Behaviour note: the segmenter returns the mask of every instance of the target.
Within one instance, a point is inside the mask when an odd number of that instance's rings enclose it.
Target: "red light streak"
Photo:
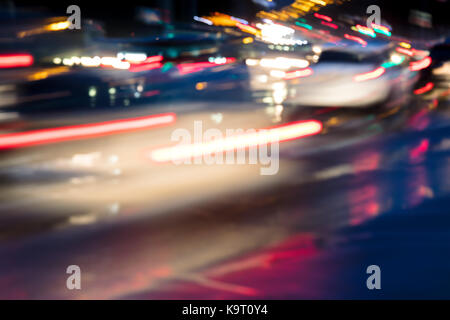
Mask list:
[[[334,29],[338,29],[338,26],[335,24],[322,21],[321,24],[329,27]]]
[[[430,66],[432,61],[431,57],[427,57],[418,61],[412,62],[410,64],[410,70],[413,71],[418,71],[426,68]]]
[[[115,120],[105,122],[79,125],[29,131],[0,135],[0,149],[10,149],[65,141],[90,138],[139,130],[147,129],[174,123],[176,118],[174,113],[163,114],[134,118]]]
[[[317,134],[322,131],[322,123],[315,120],[308,120],[289,123],[279,126],[271,127],[261,131],[235,135],[202,143],[198,143],[183,145],[170,146],[152,150],[148,155],[151,160],[155,162],[166,162],[190,159],[213,154],[215,153],[224,152],[270,144],[277,142],[282,142],[301,138]]]
[[[235,62],[236,58],[226,58],[226,62],[224,63],[220,63],[220,64],[212,62],[201,62],[187,63],[183,63],[177,66],[178,69],[181,74],[186,74],[200,71],[206,68],[218,66],[226,64]]]
[[[415,95],[419,95],[427,92],[433,89],[434,85],[432,82],[428,82],[426,85],[413,91],[413,92]]]
[[[27,67],[32,65],[34,60],[32,55],[28,54],[2,54],[4,55],[0,55],[0,68],[8,68],[23,67]]]
[[[414,55],[414,52],[412,50],[404,49],[406,48],[397,47],[396,50],[397,52],[410,56],[410,57]]]
[[[157,56],[152,56],[148,57],[142,62],[140,63],[150,63],[159,62],[163,60],[163,56],[159,55],[155,55]]]
[[[131,62],[130,61],[130,66],[129,71],[134,72],[138,72],[151,70],[155,69],[160,68],[163,66],[161,62],[163,60],[163,56],[159,55],[155,55],[157,56],[151,56],[146,58],[144,61],[135,63]]]
[[[420,55],[425,56],[429,54],[427,51],[415,49],[413,49],[415,48],[411,49],[414,55]]]
[[[130,65],[129,71],[132,72],[138,72],[147,71],[160,68],[163,66],[160,62],[156,62],[156,63],[135,64]]]
[[[375,79],[380,77],[380,76],[384,74],[385,70],[385,68],[384,67],[380,67],[372,71],[354,76],[353,80],[356,82],[358,82]]]
[[[307,68],[305,69],[293,71],[287,72],[286,71],[284,79],[289,80],[298,78],[305,77],[309,76],[313,74],[313,70],[311,68]]]
[[[410,150],[410,158],[413,160],[418,160],[428,151],[429,147],[429,140],[427,139],[422,139],[418,145]]]
[[[197,62],[195,63],[185,63],[178,65],[179,72],[182,74],[186,74],[200,71],[206,68],[216,66],[218,65],[210,62]]]
[[[367,42],[361,38],[347,34],[346,34],[343,36],[347,39],[355,41],[362,45],[364,48],[367,44]]]
[[[332,20],[333,19],[325,15],[317,14],[319,13],[314,13],[314,16],[317,18],[324,20],[328,22],[331,22]]]
[[[143,95],[145,97],[150,97],[160,94],[160,90],[149,90],[151,91],[144,92]]]

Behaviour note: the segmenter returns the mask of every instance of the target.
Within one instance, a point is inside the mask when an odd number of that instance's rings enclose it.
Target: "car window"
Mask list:
[[[351,62],[356,63],[360,61],[359,57],[356,55],[352,53],[340,51],[326,51],[321,54],[319,61],[322,62]]]
[[[319,61],[322,62],[330,62],[353,63],[380,63],[386,59],[386,53],[369,54],[371,55],[363,54],[356,54],[351,52],[339,51],[326,51],[321,54]]]

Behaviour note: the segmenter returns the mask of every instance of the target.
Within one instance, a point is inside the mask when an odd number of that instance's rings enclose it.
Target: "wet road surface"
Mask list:
[[[354,111],[335,109],[317,113],[316,109],[289,113],[291,117],[312,117],[325,123],[321,135],[281,143],[278,175],[260,176],[259,166],[249,165],[191,165],[153,164],[144,156],[149,147],[168,144],[173,126],[106,137],[5,151],[0,164],[1,187],[0,226],[0,298],[9,299],[114,299],[185,299],[410,298],[448,298],[449,240],[450,220],[448,216],[450,185],[450,109],[448,88],[444,86],[388,112]],[[224,114],[224,126],[242,126],[267,127],[271,122],[264,116],[266,107],[237,104]],[[198,102],[192,104],[193,111],[177,114],[176,127],[192,127],[192,120],[204,119],[211,128],[218,125]],[[82,270],[82,290],[66,290],[66,267],[77,264]],[[373,264],[381,266],[382,290],[368,290],[366,268]]]

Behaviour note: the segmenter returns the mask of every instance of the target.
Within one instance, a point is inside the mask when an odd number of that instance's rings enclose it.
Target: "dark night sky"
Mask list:
[[[136,6],[156,7],[170,9],[173,14],[173,18],[178,21],[192,21],[192,16],[196,14],[199,15],[207,14],[214,11],[218,11],[231,14],[248,19],[254,17],[255,13],[262,7],[258,7],[250,0],[137,0],[117,1],[111,0],[65,0],[61,1],[39,0],[0,0],[0,4],[5,2],[12,1],[19,5],[30,5],[49,8],[54,13],[60,15],[65,15],[66,7],[72,4],[76,4],[80,6],[84,16],[100,19],[126,19],[128,20],[134,16]],[[440,23],[449,23],[448,15],[449,11],[449,0],[353,0],[348,5],[355,10],[364,14],[365,8],[370,4],[378,4],[382,10],[382,16],[388,19],[398,19],[403,20],[407,19],[410,8],[432,12],[434,20]],[[279,3],[286,4],[294,0],[278,0]]]
[[[204,0],[134,0],[128,1],[82,0],[56,1],[42,0],[43,1],[21,0],[13,0],[17,6],[31,6],[47,8],[56,14],[65,15],[66,8],[70,5],[75,4],[80,6],[83,15],[94,18],[106,18],[104,17],[123,19],[128,19],[134,16],[135,7],[142,6],[157,8],[170,8],[176,20],[192,20],[193,15],[201,15],[216,11],[235,14],[243,17],[249,18],[257,12],[257,7],[253,4],[251,0],[224,0],[220,1]],[[0,4],[5,3],[12,0],[0,0]]]

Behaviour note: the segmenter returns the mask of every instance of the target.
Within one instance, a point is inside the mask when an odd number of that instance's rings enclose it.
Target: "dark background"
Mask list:
[[[122,27],[120,20],[129,22],[135,17],[136,7],[141,6],[161,9],[165,21],[178,22],[192,22],[194,15],[206,15],[216,11],[234,15],[246,19],[252,19],[258,11],[264,8],[255,4],[250,0],[134,0],[121,1],[93,0],[70,0],[66,1],[34,0],[0,0],[0,5],[7,5],[13,3],[17,7],[32,7],[41,8],[56,15],[66,15],[66,8],[70,5],[75,4],[80,6],[82,17],[86,17],[101,20],[108,24]],[[450,9],[450,0],[353,0],[343,5],[339,12],[347,11],[349,14],[366,16],[366,8],[370,5],[375,4],[380,6],[382,18],[394,26],[409,27],[408,19],[411,9],[421,10],[432,14],[434,32],[443,32],[442,25],[448,28],[450,20],[448,16]],[[274,0],[278,4],[277,8],[287,5],[294,0]],[[333,13],[333,6],[329,6],[324,10]]]
[[[202,15],[217,11],[228,13],[245,18],[251,18],[259,10],[264,8],[255,4],[250,0],[137,0],[117,1],[95,0],[97,1],[82,0],[60,1],[41,0],[43,1],[21,0],[0,0],[0,4],[6,4],[12,1],[17,6],[30,6],[47,8],[55,13],[63,15],[67,7],[72,4],[76,4],[80,6],[83,14],[87,15],[94,18],[103,18],[107,17],[111,18],[122,19],[132,17],[136,6],[145,6],[171,10],[173,19],[177,21],[186,21],[191,20],[193,15]],[[362,15],[369,4],[377,4],[381,7],[382,15],[386,15],[394,18],[407,18],[410,8],[417,9],[433,13],[433,18],[442,23],[448,22],[449,6],[448,0],[386,0],[382,1],[376,0],[354,0],[349,2],[350,7],[360,7]],[[278,7],[294,2],[289,0],[277,0]]]
[[[108,19],[126,20],[135,16],[135,7],[142,6],[153,8],[158,8],[169,12],[173,21],[192,21],[193,15],[204,15],[216,11],[234,14],[246,18],[250,18],[258,11],[258,7],[250,0],[226,0],[222,1],[200,0],[142,0],[120,1],[109,1],[101,0],[93,1],[85,0],[53,1],[45,0],[41,1],[21,0],[0,0],[0,4],[7,5],[13,2],[16,7],[30,7],[43,8],[52,12],[58,15],[65,15],[67,6],[74,4],[80,6],[82,15],[86,17],[101,19]]]

